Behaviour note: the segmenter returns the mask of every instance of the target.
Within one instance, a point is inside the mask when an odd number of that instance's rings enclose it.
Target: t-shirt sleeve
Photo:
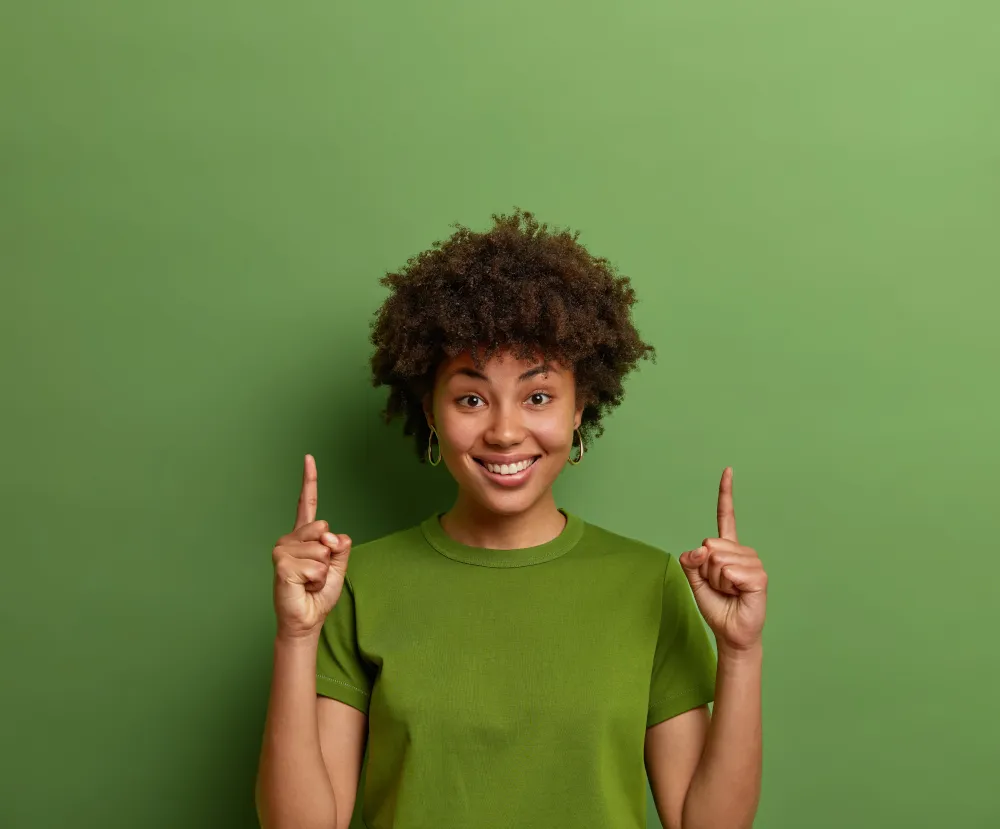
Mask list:
[[[712,701],[714,697],[717,661],[706,626],[696,604],[687,579],[676,557],[668,554],[664,574],[659,632],[654,655],[646,726],[649,727],[679,714]]]
[[[339,700],[367,714],[373,681],[358,644],[356,614],[356,598],[354,588],[347,576],[340,598],[327,616],[322,629],[317,651],[316,680],[317,694]]]

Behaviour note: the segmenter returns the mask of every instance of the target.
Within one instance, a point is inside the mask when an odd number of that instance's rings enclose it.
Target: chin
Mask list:
[[[535,480],[521,487],[507,489],[491,484],[488,480],[483,480],[478,469],[473,468],[460,485],[469,496],[483,508],[498,515],[515,515],[524,512],[537,502],[546,489]]]
[[[476,489],[477,499],[485,508],[498,515],[511,516],[527,512],[540,500],[547,490],[536,485],[527,490],[502,492],[483,491],[481,487]]]
[[[527,511],[536,502],[537,498],[522,494],[515,497],[496,497],[488,498],[482,502],[485,507],[495,514],[508,516],[521,514]]]

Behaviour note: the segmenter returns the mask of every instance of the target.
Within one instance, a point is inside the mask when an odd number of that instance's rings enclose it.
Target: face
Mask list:
[[[509,352],[499,353],[479,371],[467,352],[445,362],[438,368],[433,393],[425,398],[424,407],[428,421],[438,432],[442,458],[463,494],[491,512],[508,515],[526,511],[549,494],[550,488],[570,456],[575,430],[580,425],[583,407],[576,404],[576,384],[571,368],[554,361],[544,365],[540,359],[519,360]]]

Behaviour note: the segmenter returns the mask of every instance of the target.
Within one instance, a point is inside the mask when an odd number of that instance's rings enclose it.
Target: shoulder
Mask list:
[[[354,582],[369,575],[387,571],[396,570],[405,563],[413,561],[426,546],[420,523],[384,534],[352,546],[348,567],[348,576]]]
[[[651,568],[662,576],[671,555],[664,550],[652,544],[623,533],[613,531],[605,527],[586,521],[583,540],[587,546],[605,555],[612,555],[620,561]]]

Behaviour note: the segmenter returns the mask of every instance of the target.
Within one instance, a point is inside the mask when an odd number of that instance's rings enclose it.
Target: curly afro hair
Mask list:
[[[543,360],[555,360],[573,367],[577,390],[577,405],[584,404],[580,432],[587,443],[603,434],[602,417],[621,403],[624,395],[623,379],[644,358],[655,360],[655,348],[641,340],[629,312],[636,299],[628,277],[620,275],[607,259],[593,256],[577,241],[579,234],[539,224],[532,213],[516,208],[514,214],[493,214],[493,227],[481,234],[457,223],[452,237],[409,259],[401,271],[388,273],[379,281],[391,291],[371,323],[371,341],[376,348],[371,359],[373,385],[391,388],[383,417],[387,424],[400,415],[404,417],[404,435],[413,435],[418,458],[423,462],[430,433],[422,407],[422,397],[433,389],[437,368],[445,360],[468,350],[479,370],[498,352],[509,350],[522,360],[541,353]]]

